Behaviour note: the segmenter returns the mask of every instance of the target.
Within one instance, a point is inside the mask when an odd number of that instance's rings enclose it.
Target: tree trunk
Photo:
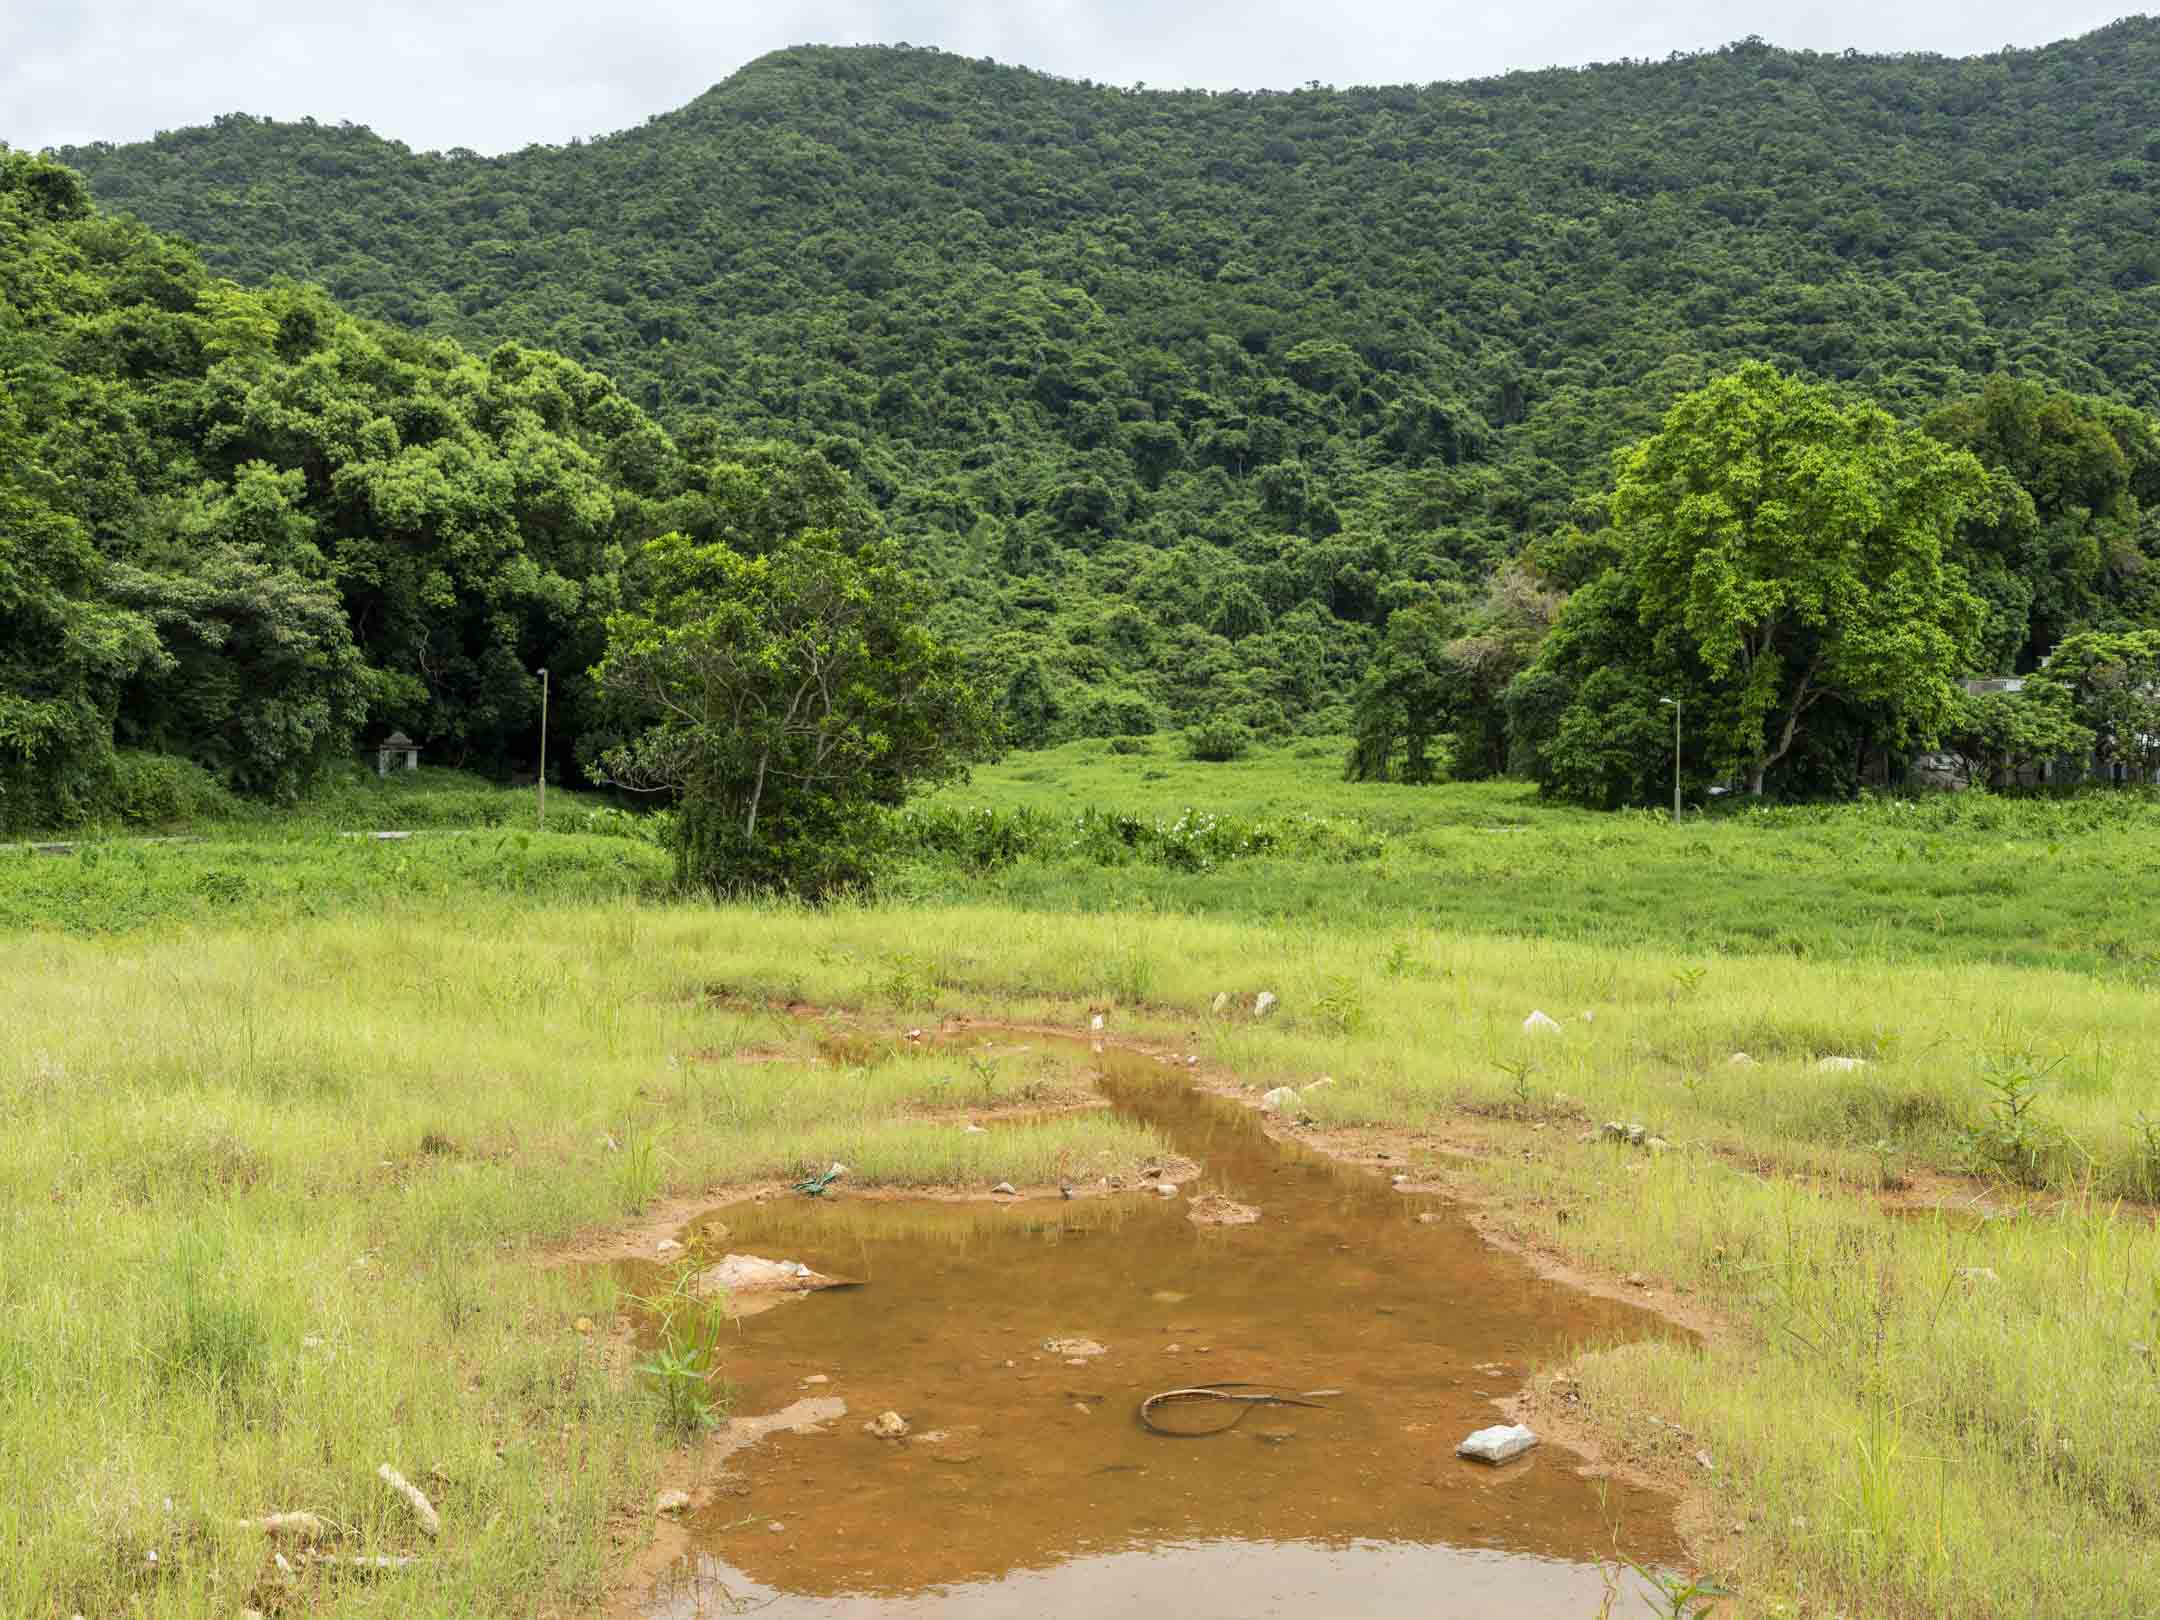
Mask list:
[[[1746,780],[1747,792],[1752,796],[1758,797],[1762,796],[1767,765],[1765,761],[1759,759],[1750,765]]]
[[[747,815],[746,839],[754,840],[757,821],[769,756],[769,748],[761,752]]]

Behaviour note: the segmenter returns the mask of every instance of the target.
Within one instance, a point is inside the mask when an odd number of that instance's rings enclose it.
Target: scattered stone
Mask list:
[[[1175,1183],[1165,1180],[1155,1184],[1153,1189],[1159,1197],[1168,1198],[1174,1198],[1178,1196],[1178,1189]]]
[[[1284,1444],[1295,1438],[1295,1430],[1285,1427],[1267,1427],[1251,1431],[1254,1439],[1259,1443],[1271,1445],[1279,1445]]]
[[[905,1438],[910,1431],[910,1426],[906,1419],[895,1411],[886,1411],[864,1425],[865,1432],[877,1438],[895,1440]]]
[[[1525,1425],[1498,1425],[1475,1431],[1460,1442],[1456,1449],[1457,1455],[1496,1465],[1511,1460],[1539,1444],[1539,1438]]]
[[[819,1374],[807,1376],[800,1381],[804,1386],[815,1385],[823,1385],[829,1383],[830,1379],[828,1375]]]
[[[1008,1181],[1002,1181],[994,1186],[991,1190],[993,1195],[1018,1196],[1017,1189]]]
[[[1851,1072],[1867,1067],[1867,1060],[1848,1056],[1826,1056],[1819,1060],[1815,1067],[1820,1072]]]
[[[1269,1112],[1279,1112],[1295,1107],[1301,1098],[1296,1088],[1281,1086],[1264,1093],[1260,1100],[1261,1110]]]
[[[1534,1010],[1523,1020],[1522,1031],[1528,1035],[1540,1035],[1560,1032],[1561,1026],[1553,1019],[1540,1010]]]
[[[1070,1403],[1074,1409],[1085,1415],[1092,1415],[1094,1409],[1085,1402],[1076,1400]]]
[[[1278,1003],[1278,997],[1271,991],[1262,991],[1256,996],[1253,1007],[1253,1015],[1257,1018],[1265,1018]]]
[[[273,1540],[309,1544],[326,1538],[331,1531],[328,1523],[313,1513],[301,1511],[268,1514],[259,1518],[238,1520],[239,1529],[260,1531]]]
[[[1260,1220],[1261,1211],[1255,1207],[1239,1203],[1221,1194],[1207,1194],[1192,1201],[1188,1209],[1188,1219],[1197,1225],[1208,1226],[1225,1226],[1251,1224]]]
[[[1043,1349],[1051,1354],[1074,1360],[1084,1360],[1107,1353],[1107,1347],[1094,1340],[1080,1337],[1060,1337],[1044,1340]]]
[[[1644,1273],[1637,1271],[1627,1274],[1623,1280],[1628,1286],[1640,1289],[1647,1288],[1650,1281]]]
[[[1727,1060],[1729,1066],[1740,1067],[1751,1067],[1758,1066],[1757,1061],[1749,1054],[1744,1051],[1736,1051]]]
[[[424,1534],[433,1540],[440,1534],[440,1521],[437,1512],[426,1496],[386,1462],[378,1467],[377,1476],[407,1503]]]
[[[1438,1213],[1427,1211],[1418,1214],[1417,1219],[1420,1224],[1437,1224],[1444,1218]]]
[[[655,1512],[662,1515],[675,1514],[687,1511],[691,1503],[690,1493],[679,1489],[671,1489],[659,1492],[655,1502]]]
[[[785,1534],[787,1526],[781,1521],[770,1521],[766,1527],[769,1533],[776,1534]]]
[[[683,1246],[678,1240],[663,1238],[656,1245],[656,1253],[662,1255],[669,1254],[681,1250]]]

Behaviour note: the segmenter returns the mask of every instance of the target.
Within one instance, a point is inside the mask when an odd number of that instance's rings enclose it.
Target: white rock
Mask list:
[[[684,1246],[676,1240],[663,1238],[656,1245],[656,1253],[664,1255],[678,1251]]]
[[[732,1294],[808,1291],[836,1285],[836,1280],[818,1274],[799,1261],[775,1260],[750,1255],[728,1254],[721,1261],[698,1274],[692,1283],[692,1292],[704,1298],[723,1291]]]
[[[689,1508],[691,1501],[689,1493],[679,1489],[672,1489],[659,1492],[655,1502],[655,1513],[664,1515],[684,1512]]]
[[[1211,1010],[1214,1016],[1221,1017],[1227,1010],[1231,1000],[1230,992],[1220,990],[1213,999]]]
[[[1050,1338],[1043,1343],[1043,1349],[1051,1354],[1067,1358],[1084,1360],[1107,1353],[1107,1347],[1091,1339],[1075,1337]]]
[[[1178,1187],[1170,1181],[1162,1181],[1155,1184],[1153,1190],[1162,1198],[1174,1198],[1178,1196]]]
[[[1090,1025],[1091,1030],[1100,1031],[1105,1027],[1105,1019],[1103,1014],[1097,1013],[1091,1016]]]
[[[1455,1449],[1458,1455],[1493,1464],[1503,1463],[1528,1451],[1539,1443],[1539,1439],[1528,1427],[1519,1425],[1500,1425],[1479,1430],[1466,1437]]]
[[[829,1383],[830,1379],[828,1375],[818,1374],[805,1376],[800,1382],[804,1385],[821,1385]]]
[[[787,1526],[781,1521],[770,1521],[767,1526],[768,1531],[773,1534],[785,1534]]]
[[[1523,1022],[1522,1029],[1525,1034],[1544,1034],[1560,1032],[1560,1026],[1557,1022],[1540,1010],[1533,1010]]]
[[[1728,1060],[1728,1066],[1745,1067],[1757,1066],[1757,1061],[1749,1054],[1744,1051],[1735,1051]]]
[[[1867,1066],[1867,1060],[1848,1056],[1825,1056],[1816,1065],[1817,1072],[1847,1072],[1856,1071]]]
[[[908,1436],[910,1426],[905,1418],[893,1411],[886,1411],[864,1425],[865,1432],[879,1438],[898,1439]]]
[[[987,1134],[987,1129],[973,1122],[968,1122],[963,1128],[964,1134]]]
[[[1018,1196],[1017,1189],[1007,1180],[996,1184],[991,1190],[992,1194],[997,1195]]]
[[[1300,1099],[1299,1093],[1295,1088],[1285,1086],[1275,1088],[1265,1093],[1260,1100],[1260,1106],[1263,1111],[1278,1112],[1295,1107]]]
[[[1256,996],[1253,1007],[1253,1013],[1256,1018],[1265,1017],[1278,1004],[1278,998],[1273,992],[1263,991]]]

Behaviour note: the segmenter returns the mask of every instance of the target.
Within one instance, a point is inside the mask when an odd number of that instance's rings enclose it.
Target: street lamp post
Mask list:
[[[1676,826],[1682,818],[1681,759],[1681,700],[1665,697],[1660,699],[1660,704],[1674,708],[1674,762],[1673,815]]]
[[[547,718],[549,687],[549,671],[543,667],[538,671],[543,685],[539,753],[539,765],[536,784],[537,794],[538,830],[545,832],[545,783]]]

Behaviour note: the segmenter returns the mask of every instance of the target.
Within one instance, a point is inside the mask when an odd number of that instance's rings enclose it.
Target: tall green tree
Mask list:
[[[2125,632],[2084,632],[2065,639],[2028,681],[2028,688],[2066,694],[2078,722],[2096,737],[2096,753],[2103,766],[2119,767],[2129,781],[2150,782],[2160,770],[2160,629]]]
[[[1682,646],[1700,662],[1720,704],[1711,741],[1715,761],[1761,794],[1767,773],[1790,753],[1818,705],[1833,699],[1882,711],[1888,741],[1931,743],[1950,713],[1955,680],[1975,659],[1984,606],[1945,555],[1959,520],[1984,494],[1986,475],[1974,457],[1900,425],[1874,405],[1842,403],[1832,391],[1756,362],[1681,398],[1653,437],[1617,457],[1611,520],[1640,589],[1639,617],[1647,637]]]
[[[927,590],[884,541],[849,548],[829,529],[793,534],[757,556],[672,533],[649,542],[640,561],[644,592],[636,605],[610,617],[608,651],[594,672],[601,685],[631,707],[645,728],[606,757],[615,781],[638,791],[669,791],[677,800],[678,872],[684,882],[717,892],[777,888],[817,897],[866,881],[878,808],[900,804],[912,793],[958,776],[995,738],[991,709],[964,674],[960,656],[924,628]]]

